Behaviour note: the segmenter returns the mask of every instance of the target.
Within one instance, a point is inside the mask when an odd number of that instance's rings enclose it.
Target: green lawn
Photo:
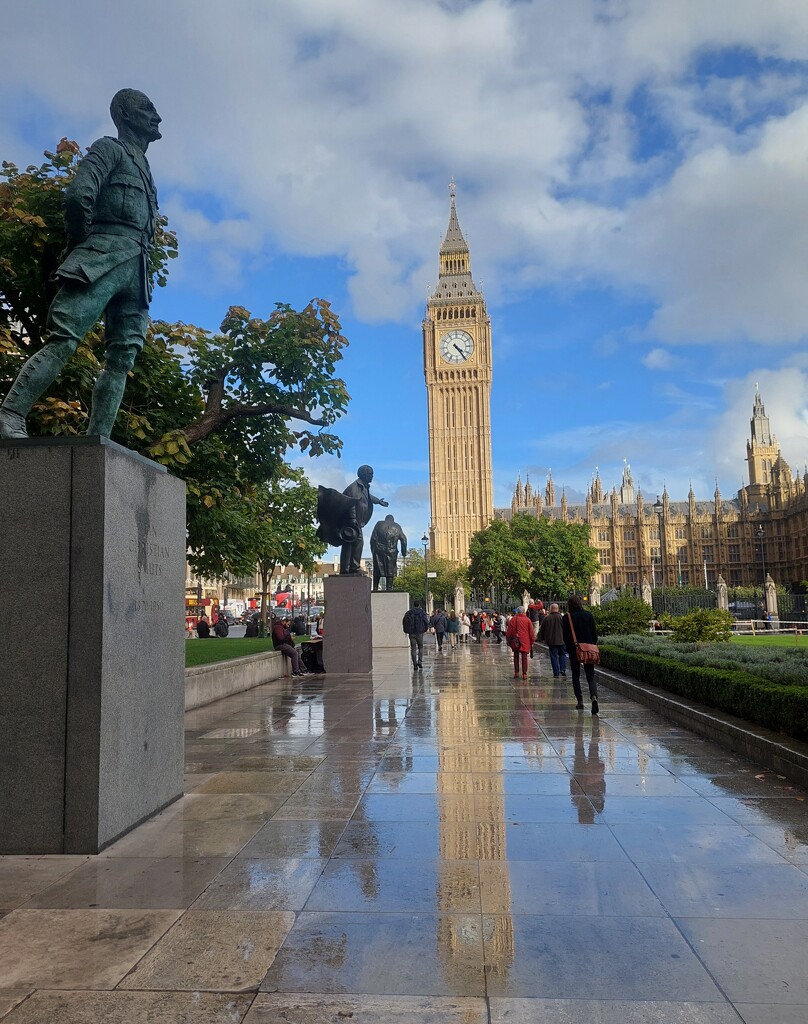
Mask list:
[[[748,636],[734,636],[731,641],[735,644],[750,646],[803,647],[808,646],[808,635],[782,635],[772,634],[770,635]]]
[[[271,638],[212,638],[206,640],[192,639],[186,641],[186,667],[191,667],[253,655],[265,653],[273,650]],[[309,637],[295,637],[297,644]]]
[[[264,653],[272,650],[272,640],[268,638],[228,638],[191,639],[186,641],[186,667],[192,667],[235,658]]]

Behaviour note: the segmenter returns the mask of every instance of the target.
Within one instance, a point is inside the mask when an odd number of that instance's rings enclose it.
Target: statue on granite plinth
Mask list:
[[[372,515],[372,506],[376,504],[388,508],[388,502],[370,494],[369,487],[374,475],[372,467],[365,465],[358,468],[358,478],[341,493],[331,488],[318,487],[318,499],[317,516],[319,523],[317,534],[324,542],[336,546],[341,545],[340,575],[362,575],[361,560],[363,545],[362,529],[369,521]]]
[[[61,286],[48,311],[47,344],[27,360],[0,407],[0,438],[27,438],[26,417],[33,404],[51,386],[86,334],[105,312],[105,366],[95,383],[88,435],[109,436],[124,393],[127,376],[144,345],[152,286],[148,263],[155,230],[158,206],[156,190],[145,154],[150,142],[160,139],[160,117],[148,97],[136,90],[126,88],[114,94],[109,111],[118,131],[118,138],[104,137],[93,143],[65,191],[64,216],[68,239],[68,254],[54,275]]]
[[[407,539],[400,525],[396,523],[393,516],[388,514],[384,520],[380,520],[375,526],[371,535],[370,544],[373,560],[373,590],[378,591],[381,578],[385,580],[385,590],[392,590],[394,580],[397,574],[398,547],[400,543],[402,557],[407,555]]]

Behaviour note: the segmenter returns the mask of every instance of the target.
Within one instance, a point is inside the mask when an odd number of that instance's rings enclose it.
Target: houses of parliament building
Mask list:
[[[458,221],[454,181],[451,182],[448,226],[438,254],[438,281],[428,300],[422,326],[424,370],[427,395],[431,514],[429,540],[432,553],[457,562],[467,562],[470,538],[496,518],[508,519],[520,512],[589,524],[591,545],[597,550],[601,569],[595,582],[603,589],[625,585],[689,585],[714,587],[720,574],[728,586],[761,585],[764,570],[778,584],[795,586],[808,578],[808,476],[791,473],[770,426],[761,395],[756,390],[747,445],[748,481],[733,498],[724,499],[717,488],[711,501],[698,501],[691,487],[686,501],[674,501],[664,490],[656,509],[635,486],[627,464],[620,487],[605,495],[599,475],[595,475],[584,505],[569,504],[562,490],[559,502],[552,476],[542,491],[517,481],[510,508],[494,509],[493,495],[490,398],[493,366],[492,326],[483,293],[472,277],[470,251]]]
[[[597,550],[601,569],[596,581],[601,588],[641,584],[644,579],[664,586],[689,585],[714,587],[720,574],[729,586],[760,585],[764,570],[777,583],[793,588],[808,577],[808,469],[802,477],[787,466],[769,422],[760,393],[756,391],[747,445],[748,481],[733,498],[723,499],[717,486],[711,501],[698,501],[692,487],[685,501],[672,501],[666,490],[661,494],[659,510],[634,487],[630,466],[625,466],[621,486],[605,495],[597,473],[583,505],[569,504],[563,491],[557,504],[555,486],[550,475],[543,492],[518,480],[509,509],[496,509],[495,516],[505,519],[522,512],[590,525],[590,544]]]

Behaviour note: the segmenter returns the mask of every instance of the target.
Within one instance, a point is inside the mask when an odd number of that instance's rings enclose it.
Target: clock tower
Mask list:
[[[459,562],[468,561],[471,535],[487,527],[493,518],[493,499],[490,408],[492,369],[491,325],[482,293],[476,288],[471,275],[469,250],[457,219],[454,182],[450,186],[449,224],[439,255],[439,276],[437,286],[428,301],[423,325],[424,365],[428,404],[431,515],[430,548],[437,555]]]

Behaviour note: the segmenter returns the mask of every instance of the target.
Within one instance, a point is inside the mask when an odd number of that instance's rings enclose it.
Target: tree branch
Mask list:
[[[285,419],[299,419],[316,426],[328,426],[326,422],[313,416],[309,411],[289,405],[273,402],[253,406],[235,405],[226,409],[222,407],[224,392],[224,378],[220,381],[216,380],[209,393],[205,410],[201,417],[186,427],[184,431],[188,445],[205,439],[233,419],[256,417],[268,415],[280,415]]]

